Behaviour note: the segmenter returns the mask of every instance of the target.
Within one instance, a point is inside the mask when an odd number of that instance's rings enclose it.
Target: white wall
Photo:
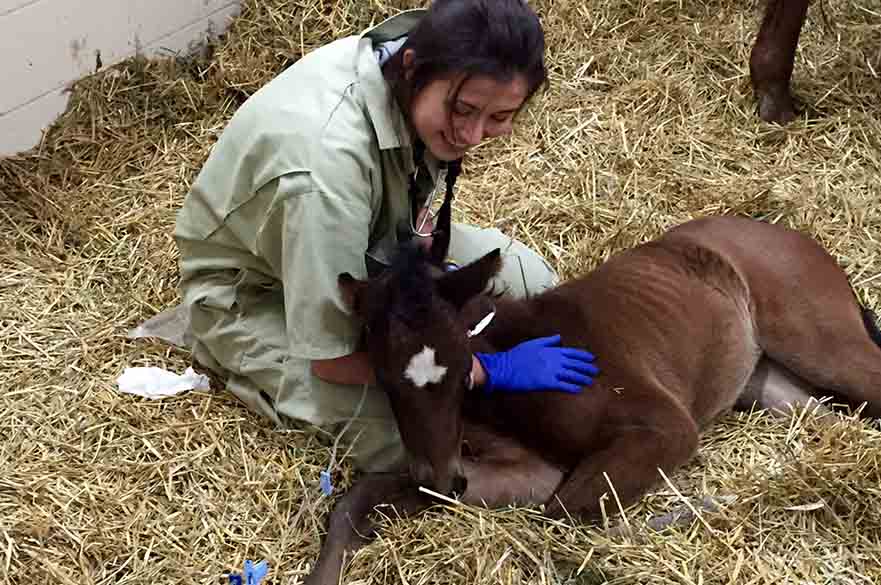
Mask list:
[[[201,41],[209,31],[215,34],[226,28],[230,17],[238,11],[240,0],[0,0],[0,156],[29,149],[40,141],[42,131],[65,109],[68,97],[63,91],[70,82],[95,71],[98,51],[105,67],[139,52],[148,55],[169,51],[185,51],[192,43]]]

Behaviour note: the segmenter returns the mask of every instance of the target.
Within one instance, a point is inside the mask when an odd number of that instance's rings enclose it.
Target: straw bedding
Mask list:
[[[309,429],[278,432],[222,391],[195,392],[155,402],[120,393],[113,382],[126,366],[157,365],[181,372],[192,362],[188,353],[153,341],[126,339],[125,331],[177,301],[176,251],[171,236],[176,208],[224,123],[247,96],[306,51],[416,3],[400,1],[248,0],[226,36],[194,55],[130,60],[77,82],[68,108],[34,150],[0,161],[0,330],[0,437],[0,583],[213,583],[247,559],[268,559],[273,583],[297,583],[317,554],[320,532],[333,500],[318,491],[318,472],[329,461],[330,439]],[[846,268],[862,301],[879,309],[881,194],[881,79],[881,12],[875,0],[825,1],[828,27],[813,6],[796,57],[795,89],[808,110],[789,127],[764,124],[755,116],[747,63],[762,8],[756,1],[544,0],[535,2],[547,27],[552,88],[523,114],[514,136],[483,146],[467,161],[455,212],[458,219],[500,228],[542,251],[566,278],[594,266],[616,250],[632,246],[683,220],[710,213],[740,213],[792,226],[817,236]],[[379,540],[353,558],[344,580],[365,583],[881,583],[881,434],[877,423],[805,413],[789,422],[758,413],[726,416],[704,437],[700,455],[625,513],[634,529],[648,518],[709,494],[737,497],[722,509],[666,533],[607,536],[600,527],[544,521],[535,510],[482,511],[453,505],[438,507],[418,519],[387,521]],[[353,479],[345,459],[334,478],[341,489]],[[610,524],[622,520],[612,497],[607,506]]]

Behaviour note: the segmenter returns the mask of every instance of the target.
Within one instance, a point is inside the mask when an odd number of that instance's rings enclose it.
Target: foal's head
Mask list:
[[[463,428],[461,409],[472,365],[472,352],[467,334],[469,325],[460,319],[460,310],[468,300],[484,291],[490,279],[501,267],[500,250],[495,250],[474,263],[444,274],[418,245],[404,245],[392,267],[369,281],[358,281],[347,273],[339,276],[339,285],[346,301],[365,326],[367,350],[379,384],[388,394],[404,444],[409,454],[411,473],[416,481],[442,493],[461,492],[466,488],[459,458]]]

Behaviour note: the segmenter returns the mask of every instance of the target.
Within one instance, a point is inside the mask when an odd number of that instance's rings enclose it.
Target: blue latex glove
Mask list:
[[[480,361],[487,375],[484,392],[489,393],[498,391],[514,393],[536,391],[560,391],[572,393],[579,393],[584,385],[591,385],[595,376],[599,374],[599,369],[591,363],[596,358],[590,353],[579,349],[560,347],[560,334],[524,342],[505,352],[495,353],[475,353],[475,357]]]
[[[267,574],[269,569],[267,561],[263,560],[255,565],[252,560],[246,560],[244,566],[244,573],[245,585],[259,585]]]

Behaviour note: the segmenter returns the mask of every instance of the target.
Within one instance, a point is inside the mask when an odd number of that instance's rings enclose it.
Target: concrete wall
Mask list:
[[[219,33],[239,9],[239,0],[0,0],[0,156],[26,150],[39,143],[42,131],[66,108],[67,96],[63,91],[70,82],[95,71],[99,52],[101,62],[105,67],[139,52],[149,55],[165,51],[184,51],[193,43],[203,40],[207,32]]]

